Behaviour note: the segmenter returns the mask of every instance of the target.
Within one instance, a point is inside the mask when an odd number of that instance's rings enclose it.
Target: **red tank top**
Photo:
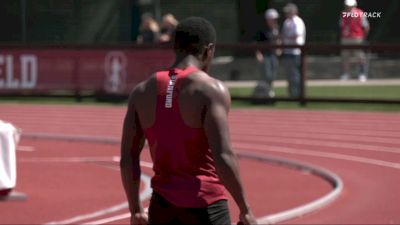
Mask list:
[[[215,166],[205,133],[203,128],[191,128],[184,123],[179,110],[178,98],[180,90],[181,80],[188,75],[198,70],[196,67],[188,67],[183,70],[175,68],[168,71],[163,71],[156,73],[157,87],[156,119],[152,127],[144,129],[144,132],[149,144],[152,158],[154,164],[153,169],[155,174],[152,180],[152,186],[153,190],[178,207],[195,208],[205,207],[214,202],[222,199],[226,199],[224,186],[221,184],[216,172]]]
[[[362,10],[357,8],[353,8],[350,12],[350,16],[342,16],[341,26],[341,30],[342,38],[363,38],[365,34],[364,29],[363,31],[362,20],[363,12]]]

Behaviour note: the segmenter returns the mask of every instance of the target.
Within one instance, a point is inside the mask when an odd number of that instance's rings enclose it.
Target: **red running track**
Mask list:
[[[400,115],[393,113],[381,113],[302,111],[256,110],[233,110],[230,117],[232,140],[237,151],[293,159],[325,168],[339,175],[344,183],[344,190],[338,199],[328,206],[306,215],[284,222],[290,224],[377,224],[400,223],[400,192]],[[24,138],[20,145],[33,147],[34,151],[18,151],[18,183],[17,190],[28,194],[28,202],[0,202],[0,223],[43,223],[62,220],[94,212],[124,203],[124,197],[114,156],[118,155],[118,146],[96,143],[72,142],[56,140]],[[121,127],[124,111],[124,107],[94,106],[15,105],[0,104],[0,119],[9,121],[23,129],[24,134],[36,134],[81,136],[94,137],[98,140],[118,140],[121,132]],[[332,190],[326,181],[309,174],[259,162],[242,159],[240,163],[245,186],[256,215],[259,217],[275,213],[310,202]],[[126,207],[104,215],[80,220],[75,223],[84,223],[126,214]],[[237,216],[237,210],[231,200],[233,221]],[[128,223],[127,219],[108,221],[115,223]],[[150,175],[152,170],[144,168],[144,172]],[[144,154],[144,160],[148,161],[148,155]]]

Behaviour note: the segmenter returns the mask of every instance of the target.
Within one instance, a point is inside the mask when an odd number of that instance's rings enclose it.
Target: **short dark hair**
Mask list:
[[[201,53],[204,47],[211,43],[216,44],[216,31],[213,25],[207,20],[203,18],[199,17],[189,17],[179,22],[179,23],[175,31],[174,43],[174,47],[175,51],[180,52],[184,52],[190,54],[197,55]]]

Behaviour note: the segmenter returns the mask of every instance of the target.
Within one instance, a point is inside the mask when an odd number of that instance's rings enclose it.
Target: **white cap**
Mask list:
[[[276,9],[271,8],[271,9],[266,10],[264,15],[265,17],[265,19],[275,19],[279,18],[279,14]]]
[[[345,0],[344,3],[345,6],[349,6],[352,7],[357,5],[357,1],[355,0]]]

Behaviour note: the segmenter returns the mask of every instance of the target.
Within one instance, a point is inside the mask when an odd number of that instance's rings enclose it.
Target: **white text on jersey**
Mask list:
[[[170,78],[169,84],[167,88],[166,95],[165,108],[172,108],[172,104],[173,94],[174,87],[176,79],[176,75],[171,75]]]

